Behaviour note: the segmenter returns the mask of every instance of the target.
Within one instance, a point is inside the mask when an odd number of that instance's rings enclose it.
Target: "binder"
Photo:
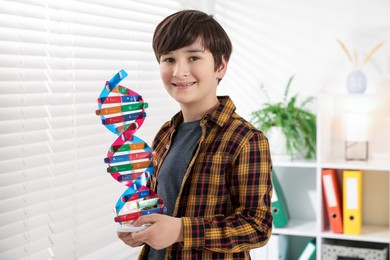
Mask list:
[[[289,216],[286,201],[283,192],[276,176],[275,172],[273,171],[272,177],[273,185],[273,194],[271,199],[272,205],[273,224],[275,228],[280,228],[285,227],[288,223],[289,220]]]
[[[316,244],[315,239],[313,239],[309,241],[299,257],[298,260],[308,260],[313,259],[316,251]]]
[[[343,216],[344,230],[344,234],[357,235],[361,234],[362,220],[362,179],[363,175],[361,170],[344,170],[343,173]]]
[[[327,208],[328,216],[331,228],[334,233],[343,233],[342,205],[341,204],[341,195],[337,177],[337,173],[335,169],[322,169],[322,183],[325,202]]]

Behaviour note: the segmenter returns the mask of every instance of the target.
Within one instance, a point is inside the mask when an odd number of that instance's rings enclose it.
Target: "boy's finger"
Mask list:
[[[148,215],[142,216],[139,218],[137,220],[134,224],[134,226],[139,227],[137,226],[141,226],[145,224],[152,224],[157,221],[155,215],[157,214],[150,214],[152,215]]]
[[[122,240],[126,238],[129,234],[128,232],[117,232],[117,234],[118,238],[122,239]]]

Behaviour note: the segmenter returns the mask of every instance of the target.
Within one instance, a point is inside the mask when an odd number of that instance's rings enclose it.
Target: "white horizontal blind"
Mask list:
[[[138,251],[125,246],[116,236],[113,207],[125,188],[108,175],[103,159],[109,147],[116,137],[103,126],[94,112],[97,108],[96,100],[106,81],[122,68],[130,74],[122,84],[140,93],[149,104],[148,115],[143,126],[136,135],[150,143],[154,134],[162,123],[170,118],[177,108],[165,92],[160,81],[157,64],[151,46],[152,35],[155,27],[165,16],[181,8],[180,4],[174,1],[131,0],[68,0],[64,1],[54,0],[0,0],[0,226],[0,259],[133,259]]]

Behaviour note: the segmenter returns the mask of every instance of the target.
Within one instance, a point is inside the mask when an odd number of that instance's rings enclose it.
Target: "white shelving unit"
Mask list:
[[[390,94],[347,95],[335,94],[321,94],[318,98],[317,139],[317,159],[313,161],[273,161],[275,171],[286,199],[288,209],[290,216],[289,224],[284,228],[274,229],[272,234],[287,235],[289,243],[288,259],[297,259],[309,240],[316,238],[316,259],[322,259],[322,244],[331,241],[351,241],[352,244],[357,241],[373,243],[380,243],[390,247],[390,194]],[[361,235],[354,235],[335,234],[330,229],[322,190],[321,171],[326,168],[337,169],[340,185],[342,184],[342,171],[348,169],[363,170],[363,225]],[[368,112],[372,118],[369,133],[369,159],[365,161],[346,161],[344,155],[344,135],[343,114],[347,111]]]

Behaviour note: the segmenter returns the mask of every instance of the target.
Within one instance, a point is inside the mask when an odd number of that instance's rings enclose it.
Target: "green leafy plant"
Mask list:
[[[313,101],[314,97],[308,97],[298,104],[298,93],[289,98],[289,90],[294,76],[291,76],[288,81],[287,85],[285,89],[282,102],[273,103],[269,102],[265,103],[261,109],[252,112],[251,123],[265,133],[273,127],[281,127],[282,130],[286,138],[286,147],[287,153],[291,156],[292,160],[297,153],[303,153],[304,158],[308,159],[315,158],[316,152],[316,116],[305,107]],[[269,97],[267,91],[262,84],[262,88],[269,100]]]

